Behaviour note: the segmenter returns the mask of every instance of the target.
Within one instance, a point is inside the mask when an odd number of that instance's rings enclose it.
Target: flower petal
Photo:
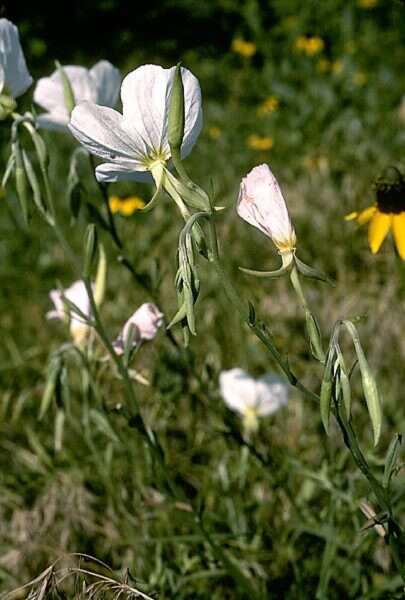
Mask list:
[[[68,127],[69,119],[67,115],[65,116],[58,113],[52,113],[43,113],[37,116],[36,121],[39,127],[50,130],[65,132],[69,131]]]
[[[365,224],[370,221],[372,217],[373,217],[377,210],[377,207],[374,205],[367,208],[360,212],[357,216],[357,221],[359,225],[361,225]]]
[[[171,89],[175,68],[165,69],[157,65],[145,65],[133,71],[125,77],[121,89],[121,95],[125,125],[128,129],[143,139],[149,154],[152,152],[165,154],[168,158],[170,154],[167,137],[168,113]],[[202,126],[201,92],[198,81],[192,73],[186,69],[182,68],[185,103],[185,126],[182,150],[182,155],[186,156],[190,151],[200,133]]]
[[[257,411],[260,416],[267,416],[277,411],[277,410],[288,403],[288,387],[285,381],[276,375],[269,374],[262,377],[257,381],[258,397],[258,404]]]
[[[377,253],[389,231],[391,224],[392,218],[391,214],[382,213],[377,210],[371,219],[368,231],[368,237],[370,248],[373,254]]]
[[[70,131],[89,152],[109,161],[117,162],[120,166],[137,169],[138,160],[142,158],[139,148],[134,140],[123,127],[123,116],[112,108],[99,106],[88,102],[82,102],[73,109],[69,126]]]
[[[146,171],[143,165],[135,161],[129,166],[123,166],[119,164],[109,162],[98,165],[95,170],[97,181],[102,182],[133,181],[144,183],[153,183],[153,178],[150,172]]]
[[[392,219],[392,229],[395,242],[398,252],[401,258],[405,261],[405,212],[394,215]]]
[[[0,63],[4,70],[5,78],[5,83],[14,98],[18,97],[24,93],[32,83],[32,78],[29,73],[26,64],[23,52],[20,43],[18,30],[16,26],[8,20],[4,18],[0,20]]]
[[[201,131],[203,125],[202,104],[201,91],[198,79],[187,69],[183,68],[181,70],[184,89],[185,107],[185,124],[184,133],[181,151],[182,158],[184,158],[189,154],[197,139]],[[174,76],[174,68],[173,73]]]
[[[103,60],[96,63],[90,70],[90,74],[94,87],[96,90],[96,102],[99,104],[104,106],[115,107],[120,92],[121,76],[120,71],[116,68],[108,61]]]
[[[221,395],[228,407],[237,412],[244,414],[247,408],[255,408],[257,404],[257,382],[240,368],[235,368],[230,370],[221,372],[219,379]]]

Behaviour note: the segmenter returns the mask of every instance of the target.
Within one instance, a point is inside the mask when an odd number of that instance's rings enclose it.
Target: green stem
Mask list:
[[[108,189],[106,185],[98,181],[95,175],[95,169],[96,167],[93,155],[89,154],[90,161],[92,168],[95,180],[103,200],[106,209],[109,228],[109,232],[114,242],[119,249],[123,249],[123,244],[119,236],[116,226],[113,214],[110,206],[108,193]]]
[[[319,404],[319,396],[311,391],[302,384],[291,370],[287,360],[285,360],[275,346],[270,336],[266,331],[264,326],[257,322],[250,319],[248,306],[241,299],[224,269],[222,265],[218,249],[217,237],[214,219],[216,214],[212,213],[208,221],[208,233],[210,245],[210,261],[216,270],[226,295],[238,311],[244,321],[253,332],[262,342],[266,347],[287,378],[290,384],[302,392],[305,396]]]

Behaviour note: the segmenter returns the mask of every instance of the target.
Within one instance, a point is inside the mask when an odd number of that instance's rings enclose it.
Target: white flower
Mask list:
[[[118,337],[113,344],[115,351],[119,354],[123,354],[128,335],[132,324],[134,331],[133,348],[134,347],[143,341],[151,341],[157,334],[159,329],[163,323],[164,316],[159,310],[157,306],[151,303],[144,303],[138,308],[132,316],[128,319]]]
[[[267,164],[263,164],[252,169],[241,182],[237,205],[237,211],[240,217],[260,230],[272,240],[281,253],[294,250],[296,242],[295,232],[290,220],[284,199],[276,179]]]
[[[72,110],[69,128],[73,134],[89,152],[107,161],[96,167],[96,176],[99,181],[115,181],[126,179],[142,181],[150,180],[149,170],[154,174],[155,181],[160,179],[164,166],[171,157],[168,141],[168,115],[170,95],[175,68],[165,69],[156,65],[144,65],[131,72],[124,78],[121,88],[121,97],[123,108],[123,113],[89,102],[83,102]],[[201,130],[202,124],[201,92],[198,81],[194,75],[186,69],[181,68],[185,99],[185,124],[182,151],[183,158],[189,154]]]
[[[76,306],[85,317],[91,318],[91,311],[90,300],[84,282],[80,280],[75,282],[68,288],[62,291],[58,289],[51,290],[50,297],[54,305],[54,310],[49,311],[46,315],[48,319],[55,319],[69,322],[71,334],[75,344],[80,344],[87,336],[90,330],[89,326],[81,315],[68,307],[64,301],[64,298]]]
[[[121,80],[121,74],[112,64],[104,60],[98,62],[90,69],[79,66],[64,66],[63,70],[72,88],[75,104],[86,101],[114,108],[117,102]],[[40,126],[48,129],[61,130],[67,130],[70,118],[64,95],[62,77],[57,69],[51,76],[42,78],[37,82],[34,92],[34,101],[48,112],[38,115],[37,121]]]
[[[253,430],[257,429],[258,423],[258,417],[264,417],[272,414],[288,402],[288,388],[285,382],[277,376],[272,374],[268,374],[258,379],[251,378],[246,372],[239,368],[233,369],[221,372],[219,379],[221,395],[229,408],[242,415],[246,430]]]
[[[13,98],[16,98],[24,93],[32,83],[32,78],[29,73],[26,64],[24,56],[20,43],[19,35],[17,27],[7,19],[3,18],[0,21],[0,92],[6,88]]]

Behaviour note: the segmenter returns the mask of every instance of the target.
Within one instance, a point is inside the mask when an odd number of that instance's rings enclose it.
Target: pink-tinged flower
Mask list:
[[[75,282],[68,288],[64,290],[55,289],[50,292],[50,297],[54,305],[54,309],[50,311],[46,315],[48,319],[54,319],[64,321],[69,323],[70,331],[72,337],[75,344],[79,344],[85,340],[90,330],[90,328],[86,320],[91,317],[91,311],[90,300],[84,282],[80,280]],[[77,312],[64,301],[64,297],[79,310]]]
[[[122,113],[90,101],[82,102],[73,109],[69,126],[71,132],[88,151],[105,161],[96,167],[96,177],[99,181],[112,182],[128,179],[142,181],[155,179],[160,181],[165,166],[172,156],[168,141],[168,115],[175,68],[165,69],[156,65],[144,65],[129,73],[124,79],[121,87]],[[184,88],[184,108],[185,112],[184,135],[181,149],[182,157],[187,156],[195,143],[202,127],[201,91],[198,80],[189,70],[182,67],[181,71]]]
[[[239,368],[235,368],[227,371],[222,371],[219,378],[221,395],[229,408],[242,416],[245,428],[251,431],[256,430],[258,426],[258,418],[268,416],[274,413],[287,403],[288,399],[288,388],[285,382],[277,376],[272,374],[268,374],[258,379],[251,378],[246,372]]]
[[[267,164],[263,164],[254,168],[242,179],[237,204],[237,211],[240,217],[270,237],[280,252],[290,252],[295,249],[296,237],[281,190],[276,179]]]
[[[24,93],[32,83],[32,78],[28,71],[21,46],[17,27],[7,19],[3,18],[0,21],[0,92],[6,91],[14,98],[16,98]]]
[[[71,86],[75,105],[85,101],[108,107],[114,107],[117,103],[121,81],[121,75],[118,69],[106,60],[101,60],[90,69],[79,66],[64,66],[63,71]],[[61,73],[57,70],[50,76],[39,79],[34,90],[34,101],[47,111],[37,116],[37,121],[40,126],[47,129],[67,131],[70,118],[70,112],[66,101]]]
[[[119,335],[113,344],[115,350],[117,354],[123,354],[131,328],[133,331],[133,348],[142,342],[152,340],[157,335],[159,328],[163,325],[164,316],[159,310],[157,306],[151,303],[144,303],[138,308],[132,316],[128,319]]]

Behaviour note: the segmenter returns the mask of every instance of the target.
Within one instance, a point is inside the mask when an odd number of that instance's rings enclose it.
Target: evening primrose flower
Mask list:
[[[3,17],[0,21],[0,93],[5,94],[9,94],[14,99],[20,96],[29,88],[32,83],[32,78],[29,73],[21,46],[17,27],[13,23]]]
[[[168,139],[168,117],[170,96],[175,68],[165,69],[156,65],[144,65],[129,73],[124,79],[121,87],[122,113],[89,101],[81,102],[72,112],[69,127],[72,133],[88,151],[106,161],[96,167],[96,177],[98,181],[111,182],[122,180],[150,181],[152,176],[158,186],[171,155]],[[188,155],[196,141],[202,126],[201,92],[198,80],[189,70],[181,67],[185,104],[185,116],[184,133],[181,151],[182,158]]]
[[[282,379],[277,376],[272,374],[268,374],[258,379],[253,378],[240,368],[235,368],[230,370],[222,371],[219,378],[220,390],[222,396],[227,406],[232,410],[238,413],[242,416],[246,432],[258,430],[258,418],[271,415],[287,404],[288,398],[288,390],[287,386]]]
[[[379,250],[383,242],[391,230],[400,257],[405,261],[405,180],[401,173],[392,166],[385,170],[383,175],[376,183],[376,204],[369,207],[359,212],[352,212],[344,218],[349,221],[356,220],[360,226],[369,222],[368,231],[368,239],[370,248],[372,253],[376,254]]]
[[[109,204],[112,214],[118,213],[124,216],[131,216],[135,211],[145,208],[145,202],[140,198],[136,196],[132,196],[124,198],[121,198],[117,196],[111,196],[109,199]]]
[[[272,239],[280,253],[295,251],[296,237],[281,190],[276,179],[267,164],[263,164],[254,168],[242,179],[237,204],[237,211],[240,217]]]
[[[151,303],[143,303],[126,322],[117,339],[113,342],[113,346],[117,354],[123,354],[131,329],[133,330],[133,337],[132,346],[135,347],[144,341],[149,341],[155,338],[159,329],[163,325],[164,316],[155,304]]]
[[[259,150],[264,151],[269,150],[273,147],[274,143],[273,138],[269,136],[263,136],[255,134],[250,134],[247,139],[247,146],[255,150]]]
[[[55,289],[51,290],[49,296],[54,305],[54,309],[48,312],[45,316],[49,319],[61,320],[68,323],[71,335],[75,344],[79,344],[83,342],[89,334],[90,328],[84,317],[88,319],[91,317],[91,309],[90,300],[83,280],[78,280],[65,290]],[[64,298],[76,306],[83,316],[76,312],[65,303]]]
[[[247,41],[241,38],[235,38],[232,43],[232,51],[243,56],[247,58],[251,58],[255,54],[257,49],[256,45],[252,42]]]
[[[84,100],[113,108],[117,102],[121,77],[119,70],[106,60],[101,60],[90,69],[79,66],[64,66],[63,71],[71,86],[75,106]],[[66,103],[63,82],[59,68],[50,76],[39,79],[34,90],[34,101],[48,112],[46,112],[37,116],[37,121],[40,126],[47,129],[67,131],[70,118],[70,111]]]

